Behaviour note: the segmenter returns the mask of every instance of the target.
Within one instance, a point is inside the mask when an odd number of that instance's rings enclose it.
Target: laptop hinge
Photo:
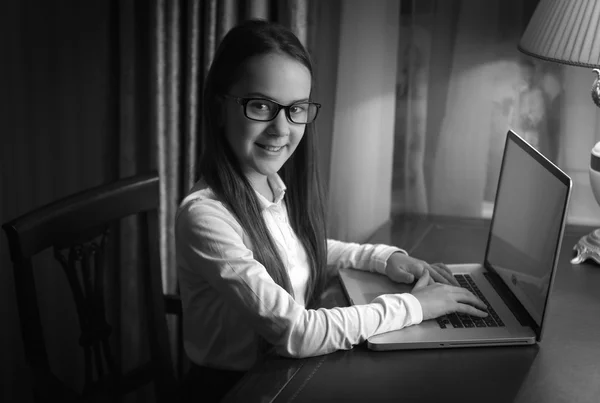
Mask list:
[[[531,316],[505,283],[498,274],[491,269],[488,268],[488,270],[484,272],[484,275],[511,311],[522,326],[529,326],[537,330],[538,326],[537,325]]]

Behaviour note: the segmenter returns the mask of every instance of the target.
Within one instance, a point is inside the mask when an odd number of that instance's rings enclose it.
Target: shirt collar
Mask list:
[[[267,200],[263,195],[256,191],[255,191],[258,196],[258,199],[262,210],[266,209],[274,205],[280,205],[285,195],[286,187],[283,181],[279,175],[276,173],[269,176],[267,179],[269,186],[270,186],[274,196],[274,202]]]

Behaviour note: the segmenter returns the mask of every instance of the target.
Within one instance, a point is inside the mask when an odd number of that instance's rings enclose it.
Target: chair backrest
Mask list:
[[[34,397],[39,401],[45,401],[52,395],[64,400],[84,400],[96,395],[111,401],[149,383],[154,383],[157,401],[172,400],[177,390],[177,382],[172,360],[165,306],[174,314],[180,315],[181,310],[177,297],[163,295],[157,240],[158,234],[159,179],[155,172],[131,177],[80,192],[39,208],[2,225],[7,236],[14,273],[17,301],[26,358],[34,377]],[[119,269],[105,252],[112,233],[118,233],[121,220],[131,216],[138,217],[141,248],[144,261],[139,288],[144,295],[145,312],[149,331],[142,333],[146,340],[139,341],[149,347],[149,362],[124,374],[113,354],[115,345],[119,341],[119,335],[115,335],[107,319],[105,299],[105,270]],[[53,248],[55,257],[63,268],[73,295],[81,331],[80,343],[85,359],[85,384],[81,392],[63,384],[52,372],[44,339],[32,264],[32,257],[49,248]]]

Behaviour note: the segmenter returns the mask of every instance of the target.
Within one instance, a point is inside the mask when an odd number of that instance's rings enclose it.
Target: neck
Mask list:
[[[251,176],[248,176],[248,180],[254,189],[263,196],[269,201],[273,202],[274,196],[272,190],[268,182],[267,176],[263,175],[255,175]]]

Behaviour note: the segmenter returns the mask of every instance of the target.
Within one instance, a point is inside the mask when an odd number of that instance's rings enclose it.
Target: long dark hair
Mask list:
[[[314,79],[312,64],[309,54],[294,34],[286,28],[275,23],[259,20],[248,20],[230,30],[219,45],[207,76],[203,99],[203,110],[205,125],[202,141],[202,153],[199,165],[199,174],[213,190],[226,204],[239,221],[254,247],[254,256],[266,269],[275,282],[293,295],[291,283],[282,259],[262,217],[257,196],[241,169],[237,160],[227,141],[220,123],[221,113],[219,98],[224,94],[240,79],[245,62],[253,56],[275,53],[287,55],[306,66]],[[305,248],[310,266],[310,275],[305,298],[309,307],[314,306],[324,287],[326,258],[326,230],[324,210],[324,198],[317,166],[317,153],[314,123],[308,123],[302,139],[294,153],[285,163],[279,172],[287,188],[285,200],[292,228]]]

